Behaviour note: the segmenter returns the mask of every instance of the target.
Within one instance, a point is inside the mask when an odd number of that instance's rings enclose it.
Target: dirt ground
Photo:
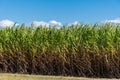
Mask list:
[[[0,73],[0,80],[120,80],[120,79],[114,79],[116,78],[111,79],[103,78],[91,78],[77,77],[70,77],[56,76],[51,76],[37,75],[32,75],[22,74],[18,74],[4,73]]]

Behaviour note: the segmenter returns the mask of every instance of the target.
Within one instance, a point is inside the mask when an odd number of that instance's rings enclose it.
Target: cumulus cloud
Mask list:
[[[76,21],[72,23],[67,24],[69,25],[67,26],[76,25],[80,25],[80,22]]]
[[[63,26],[62,23],[58,22],[54,20],[48,22],[40,21],[33,21],[32,24],[36,27],[41,26],[50,27],[54,27],[58,28]]]
[[[49,27],[49,24],[47,22],[41,21],[33,21],[32,24],[36,27],[40,26],[44,26]]]
[[[7,20],[4,20],[0,21],[0,27],[8,27],[6,26],[10,27],[14,25],[15,23],[13,21],[9,20],[5,19]]]
[[[118,19],[110,20],[106,20],[105,23],[109,23],[120,24],[120,18],[116,18]]]
[[[49,26],[52,26],[57,28],[61,28],[63,26],[62,23],[58,22],[54,20],[53,20],[49,22],[48,21]]]
[[[53,20],[52,20],[48,22],[42,21],[33,21],[32,24],[34,27],[42,26],[45,27],[54,27],[59,29],[59,28],[63,27],[63,24],[60,22]],[[7,19],[5,20],[1,20],[0,23],[0,28],[9,27],[13,26],[15,23],[16,26],[20,25],[16,23],[16,25],[15,22]],[[66,26],[77,25],[81,24],[77,21],[75,21],[75,22],[67,24]],[[27,25],[27,23],[24,24],[27,26],[31,26],[29,25],[32,23],[30,23]]]
[[[81,24],[77,21],[76,21],[72,24],[74,25],[78,25]]]

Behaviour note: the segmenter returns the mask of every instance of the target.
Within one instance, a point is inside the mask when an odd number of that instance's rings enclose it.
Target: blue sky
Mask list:
[[[61,22],[65,24],[67,23],[71,23],[75,21],[78,21],[84,23],[94,23],[107,20],[112,20],[118,18],[120,18],[120,0],[0,0],[0,20],[4,20],[6,19],[11,20],[15,22],[22,23],[26,23],[34,21],[46,21],[55,20]]]

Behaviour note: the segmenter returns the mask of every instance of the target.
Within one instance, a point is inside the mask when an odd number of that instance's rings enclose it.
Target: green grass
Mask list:
[[[25,25],[9,27],[1,29],[0,30],[0,71],[2,72],[23,73],[35,74],[56,75],[66,75],[77,76],[98,77],[120,77],[120,29],[120,25],[114,25],[110,24],[100,25],[97,24],[93,25],[84,25],[80,24],[82,25],[71,26],[69,27],[65,26],[59,29],[53,28],[55,27],[48,27],[50,28],[40,26],[36,28],[34,26],[26,27]]]

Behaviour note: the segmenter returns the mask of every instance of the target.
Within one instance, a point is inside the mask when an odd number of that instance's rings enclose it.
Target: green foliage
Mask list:
[[[53,53],[57,54],[66,53],[72,53],[74,54],[78,52],[79,50],[84,49],[91,52],[97,51],[98,52],[105,51],[114,53],[114,51],[118,50],[120,47],[120,26],[118,25],[104,24],[106,25],[100,25],[94,24],[96,25],[79,25],[67,27],[63,27],[59,29],[58,29],[51,27],[48,28],[40,26],[36,28],[32,27],[34,26],[26,27],[25,25],[9,27],[5,28],[0,30],[0,51],[3,52],[11,52],[9,53],[21,52],[24,54],[34,53],[35,54]]]
[[[59,29],[52,27],[45,27],[43,26],[35,27],[32,25],[28,27],[25,26],[25,25],[9,27],[1,29],[0,30],[0,71],[5,72],[6,72],[29,73],[55,75],[63,75],[80,76],[84,76],[91,77],[89,76],[100,77],[120,77],[120,47],[120,25],[107,24],[101,25],[96,24],[94,25],[84,25],[80,24],[82,25],[74,25],[67,27],[67,26],[62,27]]]

